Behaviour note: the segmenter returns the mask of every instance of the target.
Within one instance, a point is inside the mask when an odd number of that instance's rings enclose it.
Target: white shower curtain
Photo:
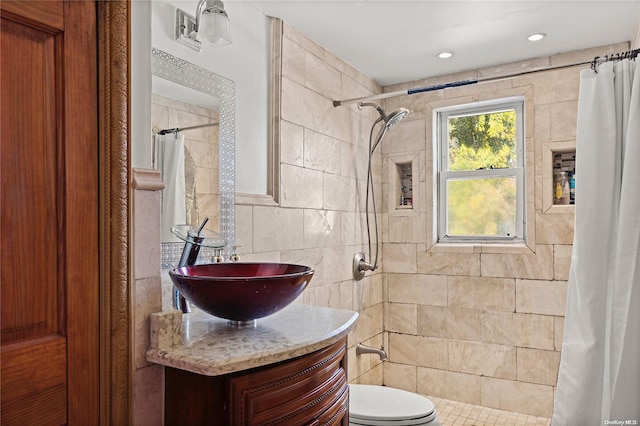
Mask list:
[[[155,140],[157,157],[156,162],[160,170],[165,187],[162,193],[161,242],[179,242],[181,241],[170,232],[171,227],[178,224],[186,224],[186,205],[185,198],[186,194],[185,185],[185,172],[184,135],[180,134],[171,133],[164,135],[156,135]]]
[[[583,69],[581,76],[578,109],[576,164],[576,201],[574,242],[569,280],[564,334],[552,426],[580,426],[614,424],[640,424],[640,67],[630,60],[600,64],[597,72]]]

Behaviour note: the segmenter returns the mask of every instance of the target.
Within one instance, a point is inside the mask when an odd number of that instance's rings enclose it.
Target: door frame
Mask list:
[[[98,26],[98,96],[99,136],[100,262],[100,421],[100,425],[131,424],[132,372],[131,322],[130,251],[130,137],[129,114],[130,88],[130,0],[97,0]]]

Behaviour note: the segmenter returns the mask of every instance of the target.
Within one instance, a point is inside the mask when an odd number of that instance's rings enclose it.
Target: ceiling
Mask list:
[[[412,81],[451,73],[632,40],[640,22],[640,1],[506,1],[352,0],[246,0],[253,6],[267,15],[282,19],[314,41],[383,85]],[[526,36],[538,32],[546,33],[547,37],[537,42],[529,42]],[[455,52],[452,58],[442,60],[436,56],[444,50]]]

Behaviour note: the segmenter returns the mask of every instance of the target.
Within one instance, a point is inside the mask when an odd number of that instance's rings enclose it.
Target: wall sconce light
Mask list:
[[[195,18],[182,10],[177,8],[176,15],[176,20],[175,37],[177,41],[197,51],[201,51],[202,44],[218,47],[230,44],[232,41],[229,18],[221,0],[200,0],[197,6]]]

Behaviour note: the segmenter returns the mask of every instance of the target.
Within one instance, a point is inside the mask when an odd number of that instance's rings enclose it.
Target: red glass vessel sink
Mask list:
[[[181,267],[168,271],[171,279],[182,295],[193,304],[202,310],[214,316],[237,322],[247,322],[274,314],[294,301],[304,291],[315,271],[307,266],[279,263],[216,263]]]

